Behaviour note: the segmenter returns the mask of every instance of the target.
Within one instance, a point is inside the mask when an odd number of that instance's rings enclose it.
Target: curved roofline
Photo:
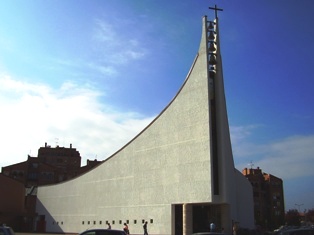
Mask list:
[[[182,85],[179,89],[175,96],[173,98],[165,107],[150,123],[141,131],[134,137],[128,142],[118,150],[111,155],[103,161],[104,162],[91,169],[92,170],[103,164],[103,163],[112,158],[121,151],[134,141],[136,139],[152,125],[171,105],[178,96],[182,90],[189,79],[192,71],[199,56],[199,54],[198,52],[187,75]]]
[[[166,111],[171,105],[178,96],[186,84],[189,79],[197,60],[199,56],[199,52],[198,52],[195,57],[188,73],[183,83],[176,94],[172,99],[158,115],[142,130],[128,142],[123,146],[112,154],[107,158],[101,162],[101,163],[87,171],[77,176],[67,180],[53,184],[47,185],[48,186],[60,184],[62,184],[80,177],[90,172],[104,164],[104,163],[112,158],[128,146],[144,132]],[[40,187],[45,187],[45,185],[44,185]]]

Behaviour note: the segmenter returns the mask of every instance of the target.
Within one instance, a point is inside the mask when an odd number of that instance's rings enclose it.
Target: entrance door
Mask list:
[[[183,233],[183,205],[181,204],[177,204],[179,205],[175,205],[175,220],[174,218],[175,222],[175,235],[182,235]]]
[[[203,205],[194,205],[193,208],[193,233],[200,232],[209,232],[210,230],[210,223],[214,223],[216,228],[216,232],[220,231],[221,225],[221,219],[220,206],[218,205],[211,205],[205,204]]]

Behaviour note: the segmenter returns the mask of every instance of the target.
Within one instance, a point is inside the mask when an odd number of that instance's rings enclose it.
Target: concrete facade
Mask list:
[[[37,212],[41,219],[46,221],[46,232],[80,232],[89,228],[106,227],[106,221],[110,222],[113,228],[122,229],[124,221],[128,223],[132,234],[142,234],[142,221],[148,221],[148,234],[188,234],[199,231],[205,231],[212,221],[216,224],[217,229],[224,228],[224,232],[231,233],[233,222],[237,222],[243,228],[253,228],[254,224],[252,187],[244,176],[234,168],[223,83],[222,64],[219,49],[218,18],[215,24],[215,58],[217,63],[209,68],[209,47],[208,38],[209,32],[206,15],[203,19],[203,31],[199,50],[185,81],[180,90],[169,104],[147,127],[121,149],[111,156],[96,168],[77,178],[57,185],[38,187],[38,193]]]

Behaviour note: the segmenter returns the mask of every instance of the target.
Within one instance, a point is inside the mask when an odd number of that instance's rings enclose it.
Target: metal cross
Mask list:
[[[215,18],[218,18],[217,11],[223,11],[223,9],[219,8],[218,9],[216,4],[215,7],[209,7],[209,9],[215,10]]]

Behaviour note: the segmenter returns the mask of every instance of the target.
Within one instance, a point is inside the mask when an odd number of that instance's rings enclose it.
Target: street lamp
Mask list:
[[[298,211],[300,214],[300,207],[304,205],[302,204],[296,204],[294,205],[298,206]]]

